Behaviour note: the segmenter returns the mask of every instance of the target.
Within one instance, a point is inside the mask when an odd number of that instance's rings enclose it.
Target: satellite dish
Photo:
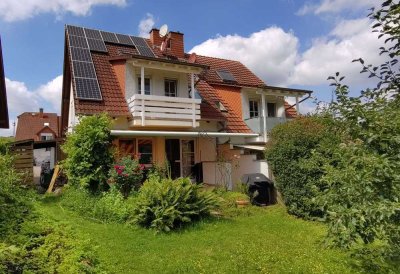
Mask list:
[[[165,24],[161,26],[159,32],[159,36],[161,37],[165,37],[168,33],[168,26]]]

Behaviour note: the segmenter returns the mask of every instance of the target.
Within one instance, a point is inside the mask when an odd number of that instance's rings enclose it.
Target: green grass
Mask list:
[[[250,208],[242,210],[250,214],[242,214],[231,219],[207,220],[177,232],[166,234],[156,234],[152,231],[120,224],[104,224],[88,219],[62,208],[57,200],[38,204],[38,209],[46,218],[59,222],[65,222],[87,237],[91,238],[96,245],[98,258],[103,268],[109,273],[265,273],[356,273],[348,254],[336,250],[324,248],[322,243],[325,227],[321,224],[300,220],[288,215],[281,206],[274,206],[266,208]]]

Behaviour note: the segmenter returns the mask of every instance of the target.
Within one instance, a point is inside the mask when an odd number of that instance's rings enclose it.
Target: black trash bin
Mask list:
[[[275,193],[275,189],[273,181],[268,178],[263,174],[259,173],[254,173],[252,174],[246,174],[242,176],[242,183],[247,184],[248,188],[250,199],[253,205],[264,206],[274,204],[276,199],[274,198],[276,197]]]

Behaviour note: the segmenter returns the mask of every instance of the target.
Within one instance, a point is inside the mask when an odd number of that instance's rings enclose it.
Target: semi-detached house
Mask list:
[[[260,172],[269,176],[268,165],[260,156],[272,127],[296,116],[298,111],[299,101],[310,95],[311,91],[268,86],[242,63],[236,61],[185,53],[184,48],[184,34],[170,31],[166,37],[160,37],[158,28],[150,31],[150,39],[68,25],[65,28],[65,40],[61,127],[63,137],[79,122],[80,117],[105,112],[114,119],[112,133],[115,138],[114,144],[118,149],[120,155],[134,155],[140,153],[142,163],[148,165],[153,163],[164,164],[168,161],[173,177],[191,176],[205,183],[212,184],[220,182],[230,185],[238,181],[242,174]],[[297,104],[291,107],[284,99],[288,97],[294,97]]]

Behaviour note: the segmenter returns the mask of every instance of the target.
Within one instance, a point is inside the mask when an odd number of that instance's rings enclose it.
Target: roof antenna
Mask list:
[[[168,30],[168,26],[165,24],[161,26],[159,32],[159,36],[162,38],[164,38],[163,42],[161,44],[161,50],[164,55],[167,49],[167,46],[170,39],[170,36]]]

